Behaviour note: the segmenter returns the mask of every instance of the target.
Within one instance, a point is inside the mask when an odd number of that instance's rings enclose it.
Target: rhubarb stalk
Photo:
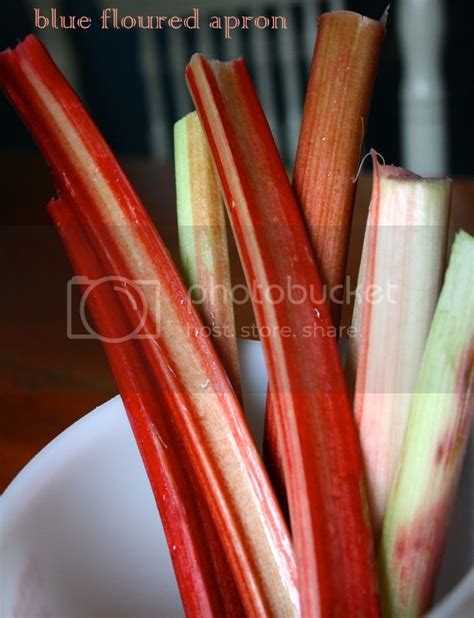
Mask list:
[[[454,243],[446,276],[426,345],[410,414],[400,465],[388,505],[379,552],[379,562],[385,611],[388,618],[414,618],[425,613],[429,605],[434,582],[439,567],[449,516],[455,495],[474,415],[473,377],[474,373],[474,238],[463,232],[459,232]]]
[[[380,532],[387,502],[399,458],[422,355],[441,285],[444,265],[451,189],[451,181],[447,179],[423,179],[401,168],[379,165],[374,153],[374,181],[357,292],[358,298],[354,310],[353,325],[356,335],[349,342],[348,359],[349,373],[356,373],[354,410],[365,462],[374,531],[377,537]]]
[[[193,112],[176,123],[174,133],[177,205],[180,254],[184,279],[190,290],[195,292],[194,300],[205,323],[211,331],[216,348],[236,391],[240,392],[240,372],[232,297],[230,268],[224,207],[219,189],[217,176],[211,154],[197,114]]]
[[[385,35],[385,17],[379,22],[349,11],[333,11],[319,17],[317,35],[306,94],[294,172],[293,188],[301,206],[315,256],[330,304],[332,319],[337,332],[340,321],[346,261],[356,186],[355,182],[382,43]],[[280,454],[281,446],[274,422],[271,397],[268,397],[265,423],[264,456],[274,486],[284,508],[285,483]]]
[[[147,472],[159,510],[186,616],[214,616],[220,618],[224,615],[242,616],[244,612],[239,595],[215,527],[209,512],[196,490],[196,482],[191,463],[186,457],[179,439],[167,415],[163,414],[164,404],[140,346],[140,341],[129,336],[132,329],[120,304],[120,297],[126,291],[122,281],[108,278],[71,206],[63,199],[51,201],[48,208],[77,276],[83,281],[83,291],[87,296],[87,305],[106,352]],[[121,294],[116,293],[118,285],[122,290]],[[175,465],[178,457],[182,465]]]
[[[335,339],[324,336],[331,325],[327,304],[322,301],[322,287],[303,220],[244,61],[224,63],[206,60],[203,56],[194,55],[186,71],[188,84],[214,157],[227,209],[243,265],[265,354],[277,426],[284,446],[282,452],[288,495],[292,532],[297,562],[303,616],[379,616],[371,531],[367,513],[362,461],[355,424],[347,395]]]
[[[298,613],[298,598],[295,585],[296,573],[288,531],[243,416],[242,410],[211,342],[202,332],[202,323],[187,295],[186,290],[162,241],[142,205],[96,127],[44,48],[34,36],[29,36],[12,51],[3,52],[0,57],[0,83],[50,163],[59,194],[71,197],[76,215],[85,229],[107,274],[124,277],[132,287],[144,281],[141,292],[145,307],[141,314],[129,303],[124,303],[128,319],[139,326],[143,335],[141,345],[165,402],[163,413],[170,416],[195,472],[201,499],[205,501],[217,528],[246,611],[249,615],[293,616]]]
[[[294,190],[302,209],[322,278],[332,299],[331,310],[335,327],[339,325],[346,261],[356,184],[355,183],[381,48],[385,33],[385,16],[379,22],[349,11],[336,11],[321,15],[319,20],[315,47],[307,89],[294,172]]]

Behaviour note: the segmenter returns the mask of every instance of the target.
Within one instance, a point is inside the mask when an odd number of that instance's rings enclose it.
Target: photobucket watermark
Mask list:
[[[67,285],[67,336],[71,339],[98,339],[105,343],[119,343],[133,339],[153,339],[160,336],[163,302],[163,291],[158,280],[134,280],[119,276],[109,276],[94,280],[79,276],[71,279]],[[255,282],[251,285],[237,284],[230,287],[217,284],[206,287],[194,285],[187,290],[188,302],[194,304],[199,312],[220,302],[231,303],[238,314],[239,307],[250,303],[255,307],[266,305],[301,305],[309,302],[313,307],[316,318],[320,317],[320,306],[328,302],[339,305],[358,303],[378,304],[383,303],[396,304],[396,285],[389,281],[384,286],[378,285],[365,286],[358,284],[352,289],[349,276],[344,285],[332,287],[315,285],[305,286],[287,277],[284,285],[274,284],[263,286]],[[268,328],[250,324],[241,325],[239,335],[245,338],[263,338],[278,335],[285,337],[310,337],[320,334],[333,337],[352,337],[351,327],[341,327],[337,329],[329,324],[321,325],[319,319],[295,333],[287,324],[277,325],[278,332],[268,332]],[[212,326],[202,325],[199,335],[209,337],[233,337],[233,331],[226,332],[227,327],[214,323]],[[92,320],[88,309],[94,313],[108,316],[99,326]],[[78,288],[83,292],[81,296],[74,292]],[[167,319],[164,311],[163,318]]]
[[[357,329],[353,326],[347,326],[343,325],[336,327],[332,325],[312,323],[304,325],[296,330],[288,325],[260,326],[253,323],[241,325],[239,334],[241,338],[246,339],[260,340],[277,336],[285,339],[293,337],[306,338],[317,337],[338,339],[355,337],[357,334]],[[228,326],[206,325],[202,325],[199,329],[197,334],[194,328],[188,330],[189,337],[198,334],[203,337],[213,338],[230,337],[234,337],[234,330]]]
[[[366,286],[358,283],[355,287],[351,287],[351,280],[348,275],[344,285],[338,285],[330,287],[326,285],[315,285],[306,286],[294,281],[288,276],[284,285],[274,284],[264,286],[254,281],[251,286],[244,284],[237,284],[230,287],[218,284],[208,287],[204,287],[198,284],[191,286],[189,292],[194,304],[199,306],[211,302],[216,302],[220,300],[231,301],[233,305],[244,305],[250,302],[255,305],[269,304],[276,305],[286,302],[292,305],[300,305],[309,302],[316,306],[328,302],[339,305],[367,303],[376,305],[385,302],[392,304],[397,303],[395,295],[397,285],[389,281],[384,285],[373,284]]]

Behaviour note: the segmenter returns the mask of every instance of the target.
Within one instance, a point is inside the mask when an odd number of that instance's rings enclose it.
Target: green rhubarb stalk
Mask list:
[[[474,410],[473,383],[474,343],[474,238],[461,231],[455,239],[445,281],[435,314],[424,353],[396,480],[388,504],[379,551],[379,564],[386,617],[406,618],[420,616],[428,607],[443,548],[447,524],[460,474],[472,423]]]
[[[219,187],[217,175],[205,134],[202,129],[197,113],[193,112],[176,122],[174,131],[177,207],[180,253],[183,276],[204,321],[209,329],[218,352],[236,391],[240,392],[240,373],[233,305],[232,300],[231,277],[224,207]]]
[[[353,321],[356,336],[349,342],[348,361],[349,371],[356,374],[354,409],[364,457],[375,537],[380,534],[387,501],[399,459],[411,403],[422,356],[441,285],[444,265],[451,187],[450,179],[423,179],[403,169],[379,164],[374,156],[374,175],[373,190],[357,292],[358,296]]]

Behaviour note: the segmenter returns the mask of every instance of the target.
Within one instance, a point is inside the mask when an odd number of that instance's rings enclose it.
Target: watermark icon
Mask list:
[[[105,343],[118,343],[133,339],[155,339],[159,333],[160,315],[160,285],[158,281],[152,280],[133,280],[120,276],[108,276],[92,280],[83,276],[76,276],[67,282],[67,336],[71,339],[97,339]],[[115,294],[117,303],[110,306],[110,319],[106,330],[98,332],[86,309],[89,303],[99,302],[105,303]],[[79,301],[76,302],[77,297],[74,292],[78,287],[82,292]]]

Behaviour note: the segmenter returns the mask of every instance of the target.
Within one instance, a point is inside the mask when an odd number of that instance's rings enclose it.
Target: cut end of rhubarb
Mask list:
[[[385,28],[386,28],[388,19],[389,13],[391,6],[391,4],[388,4],[382,15],[380,19],[380,24]]]
[[[385,29],[386,23],[383,19],[377,20],[361,14],[357,12],[349,10],[340,10],[336,11],[330,11],[322,14],[319,18],[318,23],[322,23],[326,20],[333,20],[334,22],[339,21],[341,24],[343,20],[348,23],[357,20],[360,24],[361,27],[371,26],[376,25],[381,28]],[[388,6],[384,14],[388,13]]]
[[[37,38],[33,34],[29,34],[22,40],[17,42],[16,45],[6,48],[0,52],[0,57],[9,56],[13,52],[22,48],[25,48],[29,46],[35,46],[38,42]]]
[[[381,177],[389,179],[414,181],[426,183],[434,182],[434,183],[442,181],[452,183],[452,179],[448,177],[423,177],[403,167],[385,164],[384,160],[382,155],[373,149],[370,150],[370,155],[372,159],[374,171]],[[379,163],[379,158],[383,162]]]
[[[191,71],[191,67],[196,64],[201,64],[201,66],[208,66],[215,71],[224,70],[233,66],[240,65],[246,66],[245,60],[241,55],[231,60],[220,60],[213,58],[208,58],[205,54],[199,53],[194,53],[191,57],[187,66],[186,65],[185,74],[189,75]]]

